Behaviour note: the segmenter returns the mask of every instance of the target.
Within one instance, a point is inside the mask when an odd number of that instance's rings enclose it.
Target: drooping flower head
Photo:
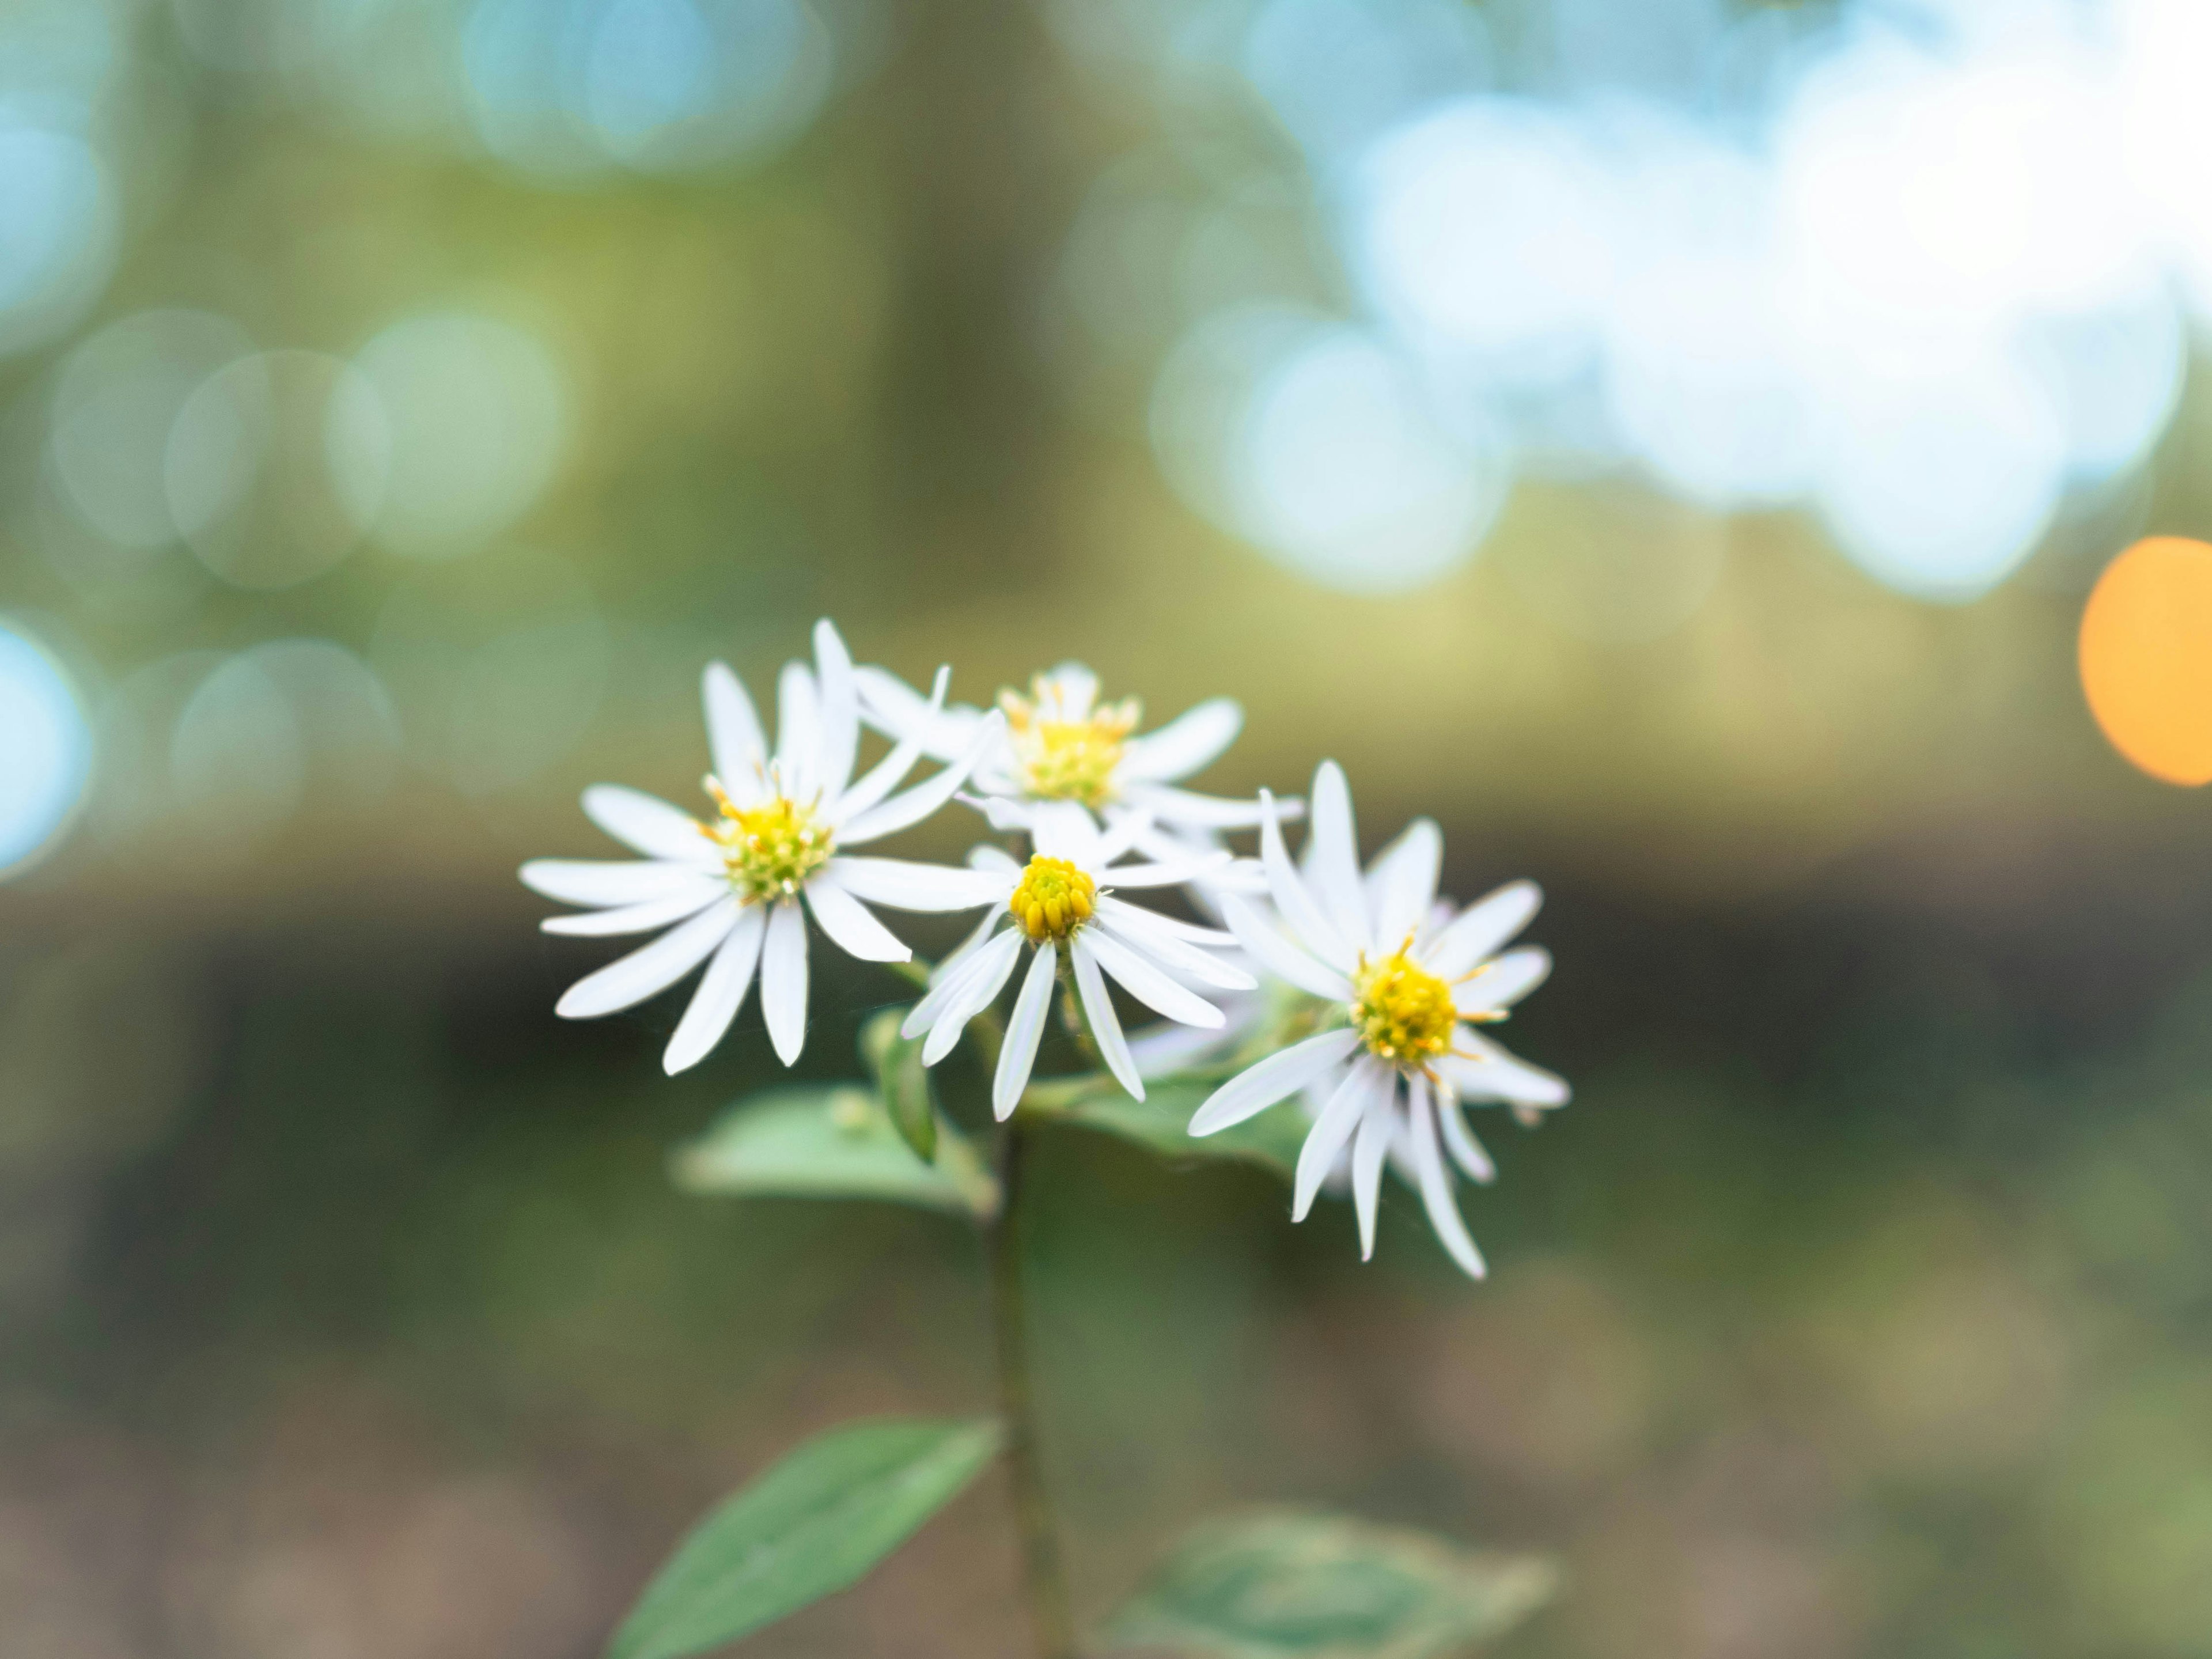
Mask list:
[[[1072,803],[1108,820],[1139,813],[1147,820],[1136,848],[1158,858],[1178,852],[1170,831],[1252,828],[1261,818],[1259,804],[1195,793],[1175,786],[1217,758],[1236,738],[1243,720],[1240,706],[1230,698],[1210,698],[1154,731],[1142,732],[1139,700],[1100,701],[1097,678],[1086,666],[1071,661],[1033,678],[1026,694],[1003,690],[998,702],[1005,726],[975,766],[973,786],[987,797],[1025,804]],[[943,758],[964,752],[987,715],[970,705],[937,708],[914,689],[882,670],[863,669],[859,678],[864,717],[896,738],[919,732],[924,753]]]
[[[1340,1022],[1251,1066],[1214,1092],[1192,1118],[1193,1135],[1215,1133],[1302,1090],[1322,1103],[1296,1169],[1293,1218],[1302,1219],[1347,1150],[1364,1255],[1371,1257],[1382,1169],[1395,1160],[1418,1187],[1436,1233],[1463,1271],[1480,1278],[1485,1265],[1457,1211],[1449,1160],[1478,1182],[1495,1171],[1461,1115],[1467,1101],[1503,1101],[1529,1113],[1565,1103],[1569,1091],[1562,1079],[1515,1058],[1474,1028],[1498,1020],[1549,974],[1549,955],[1534,947],[1498,952],[1533,917],[1541,899],[1532,883],[1514,883],[1460,912],[1436,903],[1443,838],[1432,821],[1417,820],[1363,872],[1358,864],[1349,791],[1333,761],[1316,773],[1306,872],[1292,864],[1272,811],[1261,822],[1261,861],[1279,923],[1234,894],[1220,900],[1231,933],[1265,972],[1334,1007]]]
[[[1104,983],[1109,976],[1139,1001],[1173,1021],[1199,1028],[1219,1027],[1221,1010],[1181,982],[1184,980],[1231,991],[1254,988],[1255,979],[1214,953],[1235,944],[1229,934],[1179,921],[1121,898],[1115,890],[1157,889],[1188,882],[1207,867],[1198,862],[1122,864],[1149,822],[1143,814],[1130,814],[1103,831],[1090,814],[1070,802],[1039,805],[1026,818],[1034,852],[1025,862],[993,846],[978,847],[969,858],[991,909],[971,939],[937,969],[930,990],[909,1013],[902,1030],[909,1039],[927,1034],[923,1060],[932,1066],[949,1052],[967,1024],[994,1002],[1012,974],[1024,942],[1034,949],[1001,1046],[993,1090],[994,1113],[1002,1120],[1012,1114],[1031,1073],[1064,952],[1088,1030],[1109,1072],[1140,1101],[1146,1090]]]
[[[862,961],[907,962],[912,954],[871,912],[868,904],[921,912],[968,908],[977,900],[975,872],[849,852],[921,822],[947,802],[1000,733],[1001,716],[981,720],[951,764],[920,785],[894,794],[924,752],[919,739],[902,740],[869,771],[854,780],[860,734],[855,672],[836,629],[825,619],[815,627],[816,664],[787,663],[779,682],[776,744],[771,752],[753,704],[734,674],[720,662],[705,670],[702,693],[713,768],[703,784],[717,811],[704,823],[670,804],[622,786],[600,784],[584,792],[584,811],[601,830],[644,856],[637,860],[533,860],[520,870],[525,884],[549,898],[596,908],[544,922],[547,932],[598,936],[669,931],[571,987],[555,1008],[565,1018],[603,1017],[644,1001],[706,963],[707,969],[663,1055],[671,1074],[699,1062],[718,1043],[742,1007],[757,969],[765,1021],[778,1056],[789,1066],[804,1047],[808,981],[807,937],[800,902],[834,944]],[[941,708],[948,675],[940,670],[928,707]]]

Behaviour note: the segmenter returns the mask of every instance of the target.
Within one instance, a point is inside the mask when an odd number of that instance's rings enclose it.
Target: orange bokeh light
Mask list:
[[[2180,538],[2152,538],[2137,543],[2115,559],[2100,575],[2084,611],[2079,640],[2080,672],[2089,707],[2108,740],[2132,763],[2157,779],[2192,787],[2212,782],[2212,544]]]

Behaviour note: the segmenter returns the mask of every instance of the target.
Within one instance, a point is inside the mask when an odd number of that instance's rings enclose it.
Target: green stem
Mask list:
[[[998,1158],[1002,1203],[984,1230],[990,1268],[994,1334],[1001,1409],[1008,1434],[1008,1455],[1022,1553],[1023,1583],[1038,1659],[1073,1659],[1076,1650],[1055,1522],[1042,1479],[1029,1363],[1029,1339],[1019,1221],[1025,1140],[1017,1122],[1009,1121],[1000,1129]]]

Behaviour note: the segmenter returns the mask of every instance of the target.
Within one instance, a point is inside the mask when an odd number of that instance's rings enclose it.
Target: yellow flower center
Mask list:
[[[1370,1050],[1380,1058],[1404,1067],[1418,1067],[1448,1051],[1458,1017],[1449,985],[1413,962],[1402,949],[1370,966],[1363,956],[1354,979],[1355,999],[1351,1009],[1353,1025]]]
[[[1099,707],[1080,721],[1051,718],[1061,707],[1041,680],[1032,684],[1033,699],[1005,690],[999,699],[1027,792],[1032,798],[1073,800],[1096,809],[1111,799],[1126,742],[1140,720],[1140,706],[1135,698]]]
[[[1097,892],[1095,881],[1069,860],[1039,855],[1032,857],[1009,901],[1009,909],[1027,936],[1034,942],[1065,940],[1093,915]]]
[[[806,878],[832,855],[834,840],[830,828],[818,819],[813,808],[780,795],[758,806],[739,808],[718,789],[714,790],[724,821],[705,831],[720,846],[731,887],[747,902],[763,902],[795,896]]]

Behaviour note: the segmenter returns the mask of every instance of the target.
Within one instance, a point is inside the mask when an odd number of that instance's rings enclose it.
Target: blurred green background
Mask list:
[[[538,935],[522,858],[603,854],[574,798],[603,778],[693,802],[702,663],[726,656],[759,692],[828,613],[859,656],[973,699],[1073,656],[1163,720],[1206,695],[1243,699],[1247,733],[1200,787],[1297,790],[1324,755],[1348,768],[1370,851],[1416,811],[1444,823],[1450,892],[1535,877],[1558,972],[1507,1035],[1578,1091],[1539,1133],[1494,1133],[1503,1178],[1466,1205],[1494,1275],[1465,1284],[1395,1190],[1369,1267],[1340,1205],[1293,1230],[1268,1179],[1054,1132],[1033,1194],[1047,1468],[1065,1509],[1079,1610],[1103,1611],[1173,1527],[1239,1501],[1306,1500],[1565,1558],[1566,1593],[1499,1650],[1522,1659],[1958,1659],[2212,1654],[2212,851],[2202,798],[2134,773],[2099,738],[2073,668],[2081,593],[2134,535],[2212,531],[2209,410],[2185,374],[2193,266],[2160,267],[2172,359],[2120,441],[1998,459],[1972,520],[1927,530],[1911,514],[1974,483],[1974,450],[1870,538],[1850,478],[1713,483],[1614,429],[1556,439],[1590,361],[1540,386],[1500,369],[1488,428],[1340,399],[1251,464],[1278,493],[1220,509],[1194,456],[1268,432],[1266,402],[1202,428],[1164,371],[1212,317],[1262,302],[1371,325],[1401,365],[1429,349],[1368,282],[1334,208],[1348,145],[1479,90],[1566,110],[1662,106],[1765,156],[1788,77],[1888,21],[1946,65],[2043,61],[1977,5],[1202,4],[870,0],[6,0],[0,20],[0,569],[16,746],[0,742],[0,1646],[21,1659],[529,1659],[588,1655],[696,1512],[802,1435],[863,1412],[972,1412],[989,1398],[975,1246],[950,1221],[880,1209],[681,1197],[667,1152],[776,1071],[756,1013],[696,1073],[659,1073],[676,1000],[580,1027],[550,1007],[605,950]],[[988,1480],[861,1589],[755,1638],[760,1654],[998,1654],[1020,1643],[1005,1492]],[[821,953],[803,1076],[854,1076],[857,1028],[898,981]],[[1281,62],[1309,63],[1367,124],[1322,141]],[[953,810],[896,850],[956,857],[977,826]]]

